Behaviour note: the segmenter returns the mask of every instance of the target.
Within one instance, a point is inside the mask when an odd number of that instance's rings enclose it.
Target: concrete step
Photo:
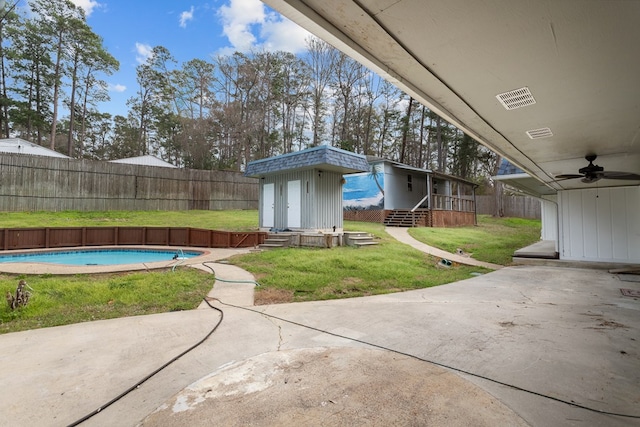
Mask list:
[[[265,238],[264,243],[279,244],[287,244],[289,241],[289,239],[287,238]]]
[[[348,231],[350,232],[344,232],[344,235],[347,236],[351,237],[362,236],[370,236],[370,234],[366,232],[354,232]]]
[[[266,249],[283,248],[288,247],[283,244],[261,243],[258,247],[261,249]]]
[[[288,233],[284,234],[268,234],[265,239],[263,243],[258,246],[261,248],[268,249],[289,247],[290,243],[290,238],[291,234]]]
[[[377,245],[379,242],[375,242],[373,237],[370,233],[364,232],[344,232],[344,241],[346,245],[359,247],[366,246]]]
[[[377,245],[380,243],[373,241],[362,241],[358,242],[354,242],[354,245],[358,247],[367,246]]]

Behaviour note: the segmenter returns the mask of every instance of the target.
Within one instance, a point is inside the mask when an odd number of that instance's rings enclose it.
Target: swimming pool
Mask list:
[[[203,254],[202,252],[194,251],[170,250],[134,249],[73,249],[75,250],[31,253],[8,254],[0,255],[0,263],[44,263],[68,265],[80,266],[93,265],[111,265],[143,263],[174,260],[177,255],[180,259],[187,258],[192,258]]]

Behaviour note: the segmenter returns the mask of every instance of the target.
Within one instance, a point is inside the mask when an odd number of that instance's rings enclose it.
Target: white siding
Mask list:
[[[562,221],[561,226],[560,253],[560,259],[609,262],[640,263],[640,186],[633,187],[599,188],[564,191],[558,193],[558,198]]]
[[[541,200],[541,217],[542,219],[541,240],[551,240],[556,241],[556,251],[558,246],[558,213],[557,198],[556,194],[551,196],[544,196]]]
[[[427,195],[427,174],[392,167],[391,165],[385,164],[385,169],[384,184],[385,194],[384,209],[411,209]],[[409,188],[409,176],[411,176],[411,191]]]
[[[311,209],[309,217],[310,221],[309,228],[316,229],[319,231],[333,231],[334,225],[337,231],[341,232],[343,228],[343,211],[342,207],[343,203],[342,184],[343,175],[339,173],[329,172],[323,172],[321,176],[317,176],[314,180],[315,184],[315,204]]]
[[[267,176],[261,180],[261,188],[266,184],[273,183],[275,188],[274,207],[274,222],[273,227],[277,229],[284,229],[289,228],[288,211],[288,197],[287,186],[289,181],[300,181],[300,229],[315,231],[333,231],[334,225],[337,231],[342,231],[343,225],[342,194],[342,174],[314,169],[282,173],[277,175]],[[269,228],[264,225],[264,214],[260,211],[260,228]],[[263,206],[263,195],[261,190],[261,198],[259,206]]]

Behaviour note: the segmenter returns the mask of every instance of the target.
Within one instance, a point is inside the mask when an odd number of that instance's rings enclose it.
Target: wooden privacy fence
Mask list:
[[[502,200],[503,216],[508,217],[530,218],[535,219],[541,219],[541,204],[540,200],[529,196],[515,196],[503,195]],[[476,196],[476,208],[478,214],[494,215],[496,210],[496,201],[493,195]]]
[[[19,154],[0,154],[0,211],[59,211],[68,210],[91,211],[116,210],[163,210],[167,211],[190,210],[213,210],[258,209],[258,180],[243,176],[242,172],[197,170],[147,166],[99,161],[56,158]]]
[[[146,245],[221,248],[238,248],[253,247],[265,242],[266,232],[230,232],[184,227],[53,227],[51,228],[9,228],[0,229],[0,248],[6,250],[94,246],[119,245]]]

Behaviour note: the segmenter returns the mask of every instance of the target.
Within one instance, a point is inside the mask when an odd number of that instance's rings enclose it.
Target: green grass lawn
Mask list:
[[[205,211],[191,210],[193,211],[103,211],[91,212],[73,211],[51,212],[3,212],[0,216],[0,228],[56,227],[64,227],[75,226],[79,227],[94,226],[163,226],[186,227],[212,229],[226,231],[249,231],[258,229],[258,210]]]
[[[375,236],[380,245],[361,248],[349,247],[337,247],[330,249],[296,248],[285,248],[234,257],[231,262],[254,274],[261,287],[256,289],[256,304],[282,302],[333,299],[386,293],[430,287],[472,277],[472,273],[485,273],[489,271],[482,268],[458,265],[451,268],[443,268],[438,265],[439,260],[398,242],[387,234],[381,224],[346,222],[345,229],[353,231],[367,231]]]
[[[374,235],[379,245],[362,248],[338,247],[330,249],[288,248],[236,256],[228,261],[254,274],[261,285],[256,292],[256,304],[343,298],[378,294],[430,287],[464,279],[489,271],[482,268],[458,265],[447,268],[438,265],[439,260],[398,242],[387,234],[381,224],[345,221],[344,228],[351,231],[365,231]],[[54,276],[50,275],[0,275],[0,292],[14,292],[19,279],[24,278],[34,290],[32,299],[25,308],[10,311],[6,303],[0,304],[0,333],[101,319],[195,308],[213,285],[213,276],[195,269],[183,268],[173,272],[162,271],[99,275]],[[121,211],[89,212],[53,212],[3,213],[0,217],[0,228],[110,225],[137,226],[178,226],[234,231],[257,230],[258,212],[253,211],[125,212]],[[509,263],[512,251],[539,239],[540,221],[505,218],[480,217],[479,226],[450,229],[438,228],[418,228],[409,230],[413,236],[431,245],[450,251],[460,248],[473,254],[474,258],[505,265]]]
[[[19,279],[25,279],[32,295],[26,306],[12,311],[5,302],[0,307],[0,333],[4,333],[104,319],[194,309],[201,303],[203,298],[213,287],[214,279],[212,275],[200,270],[189,268],[181,268],[174,271],[162,270],[128,273],[62,276],[55,275],[18,275],[0,274],[0,290],[4,296],[8,291],[14,295]]]
[[[458,248],[462,249],[465,253],[472,253],[472,258],[501,265],[511,265],[511,257],[516,250],[540,240],[541,224],[540,220],[516,218],[498,218],[486,215],[478,215],[478,226],[469,226],[453,228],[413,228],[409,230],[411,236],[422,242],[449,252],[455,253]]]

